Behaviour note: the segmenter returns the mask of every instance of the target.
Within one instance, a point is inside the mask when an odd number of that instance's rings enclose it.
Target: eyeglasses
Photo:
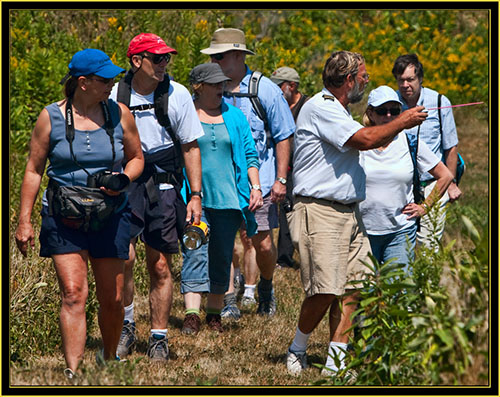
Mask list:
[[[218,87],[225,86],[226,82],[227,81],[221,81],[223,82],[215,83],[203,83],[205,84],[212,87]]]
[[[384,116],[388,114],[386,113],[390,113],[391,116],[396,116],[400,114],[401,113],[401,109],[399,108],[389,108],[379,107],[373,109],[377,115],[382,116]]]
[[[171,58],[171,54],[169,53],[166,54],[154,54],[152,57],[145,54],[142,55],[143,58],[146,58],[152,61],[154,65],[155,64],[159,64],[163,61],[165,60],[168,64]]]
[[[114,78],[99,78],[91,77],[93,78],[87,77],[87,79],[97,81],[102,83],[106,85],[112,82],[114,82]]]
[[[223,59],[224,59],[225,54],[223,53],[217,53],[219,54],[214,54],[210,55],[211,57],[212,58],[218,61],[222,60]]]

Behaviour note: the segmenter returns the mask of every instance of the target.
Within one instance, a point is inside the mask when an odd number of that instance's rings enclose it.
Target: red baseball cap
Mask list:
[[[129,58],[133,55],[138,54],[145,51],[155,54],[161,54],[172,53],[177,54],[176,50],[166,45],[163,39],[156,35],[151,33],[141,33],[133,38],[130,43],[127,52],[127,57]]]

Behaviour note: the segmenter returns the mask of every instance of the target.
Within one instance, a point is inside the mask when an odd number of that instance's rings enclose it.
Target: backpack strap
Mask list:
[[[250,77],[249,82],[248,89],[248,93],[242,93],[224,92],[224,96],[240,97],[244,97],[249,98],[253,108],[257,115],[264,123],[264,128],[266,135],[267,148],[269,149],[271,145],[271,142],[274,142],[269,126],[266,112],[258,96],[258,89],[260,81],[262,77],[262,73],[257,71],[253,71]]]
[[[69,97],[67,100],[65,109],[66,117],[65,123],[66,125],[66,139],[69,143],[70,153],[73,161],[90,177],[90,174],[77,160],[73,150],[73,142],[75,137],[74,118],[73,119],[72,102],[73,98]],[[112,171],[116,155],[114,144],[114,130],[110,112],[108,105],[103,100],[101,104],[105,121],[105,130],[110,140],[111,145],[112,149],[112,158],[110,170]]]
[[[420,126],[417,131],[416,139],[412,141],[409,136],[405,133],[407,140],[410,155],[412,160],[413,166],[413,188],[414,202],[418,204],[425,198],[421,195],[420,186],[420,180],[419,173],[417,165],[418,159],[419,133]]]
[[[175,150],[178,157],[181,169],[183,165],[183,159],[180,142],[174,132],[168,115],[168,106],[170,83],[170,78],[168,74],[165,74],[163,81],[159,83],[154,92],[154,104],[130,106],[130,100],[132,87],[133,71],[130,69],[122,79],[118,82],[117,101],[126,105],[133,114],[137,111],[141,111],[154,108],[157,119],[159,124],[164,127],[174,144]]]

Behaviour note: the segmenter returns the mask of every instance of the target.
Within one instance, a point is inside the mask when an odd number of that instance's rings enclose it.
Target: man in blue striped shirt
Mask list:
[[[445,164],[455,178],[458,152],[457,148],[458,142],[457,132],[450,101],[442,94],[441,105],[449,108],[429,110],[427,119],[419,126],[406,130],[407,135],[418,135]],[[423,67],[416,54],[405,54],[396,59],[392,72],[398,84],[398,95],[403,104],[403,110],[423,105],[426,109],[438,107],[438,92],[422,86],[424,72]],[[420,229],[416,236],[419,242],[430,248],[436,249],[444,231],[446,211],[445,205],[459,199],[462,193],[454,179],[450,186],[439,202],[439,216],[431,221],[429,215],[423,216],[420,223]],[[437,182],[428,172],[420,176],[421,182],[424,188],[424,197],[428,196]],[[439,115],[441,111],[441,122]]]

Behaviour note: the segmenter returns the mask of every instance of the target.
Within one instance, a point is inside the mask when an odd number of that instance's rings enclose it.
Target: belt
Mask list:
[[[337,201],[319,198],[311,197],[306,196],[296,195],[296,199],[304,199],[307,201],[315,201],[322,202],[326,203],[330,205],[338,205],[345,206],[351,208],[352,208],[357,204],[356,202],[350,203],[344,203]]]

